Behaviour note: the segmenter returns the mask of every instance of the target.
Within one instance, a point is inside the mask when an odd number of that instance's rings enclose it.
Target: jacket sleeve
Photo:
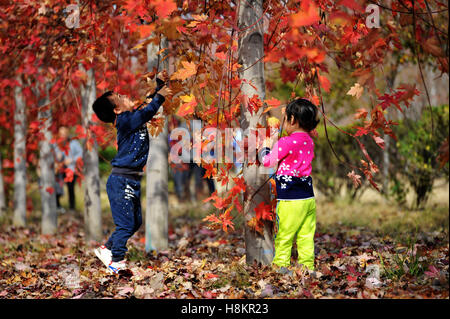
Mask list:
[[[147,98],[154,98],[154,97],[158,92],[165,84],[161,79],[157,78],[156,77],[156,81],[157,85],[155,89],[155,92],[149,95]]]
[[[126,116],[121,117],[121,120],[118,119],[117,126],[120,130],[132,131],[137,129],[147,122],[150,121],[157,112],[159,108],[165,100],[163,96],[159,94],[155,94],[151,102],[145,107],[140,109],[133,112],[127,112]]]
[[[287,144],[285,140],[285,138],[280,138],[275,144],[270,152],[269,153],[268,148],[263,149],[264,153],[262,153],[263,157],[262,158],[262,162],[265,167],[273,167],[277,165],[288,153],[288,149]]]

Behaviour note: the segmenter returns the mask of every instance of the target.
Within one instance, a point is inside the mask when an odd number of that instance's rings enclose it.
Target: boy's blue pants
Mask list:
[[[112,233],[105,246],[112,251],[112,260],[115,262],[124,259],[127,249],[126,244],[128,239],[138,230],[142,223],[142,219],[140,197],[140,181],[117,175],[110,175],[107,182],[106,187],[113,219],[116,227],[115,231]]]

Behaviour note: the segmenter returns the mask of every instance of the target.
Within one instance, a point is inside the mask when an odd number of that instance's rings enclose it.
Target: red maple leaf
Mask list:
[[[314,3],[312,1],[306,0],[308,1],[302,1],[301,4],[301,9],[300,11],[296,13],[291,15],[290,20],[292,28],[293,27],[298,27],[311,25],[319,21],[320,19],[318,12],[318,10]]]
[[[322,76],[318,73],[317,73],[320,84],[321,87],[327,92],[329,92],[331,84],[328,78],[324,76]]]
[[[232,221],[232,217],[228,215],[224,216],[222,220],[222,227],[225,232],[228,232],[228,227],[234,230],[234,225]],[[232,205],[231,207],[233,207]]]
[[[66,168],[64,172],[65,172],[65,175],[64,182],[69,182],[69,183],[73,181],[74,173],[70,168]]]
[[[166,18],[171,15],[171,13],[177,9],[177,7],[176,3],[172,0],[153,0],[152,3],[155,9],[157,16],[162,19]]]
[[[272,207],[271,205],[267,205],[265,202],[261,202],[260,204],[255,207],[256,218],[259,220],[260,219],[269,220],[273,220],[273,216]]]
[[[361,109],[358,109],[356,114],[354,116],[355,119],[366,118],[368,113],[369,112],[365,109],[363,108],[359,108]]]

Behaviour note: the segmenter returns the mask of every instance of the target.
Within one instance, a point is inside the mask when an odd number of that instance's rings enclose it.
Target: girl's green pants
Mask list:
[[[274,241],[275,251],[275,255],[272,263],[281,267],[286,267],[290,266],[291,251],[295,235],[296,239],[298,254],[298,263],[302,264],[311,270],[314,270],[314,238],[316,223],[316,207],[315,198],[298,200],[279,200],[276,207],[278,230]]]

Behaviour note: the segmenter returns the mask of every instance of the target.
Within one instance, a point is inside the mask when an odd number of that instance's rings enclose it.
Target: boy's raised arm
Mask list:
[[[157,112],[159,108],[165,100],[165,97],[160,94],[156,93],[153,98],[152,101],[142,108],[133,112],[126,114],[127,117],[119,124],[121,129],[128,130],[134,130],[140,127],[147,122],[150,121]]]

